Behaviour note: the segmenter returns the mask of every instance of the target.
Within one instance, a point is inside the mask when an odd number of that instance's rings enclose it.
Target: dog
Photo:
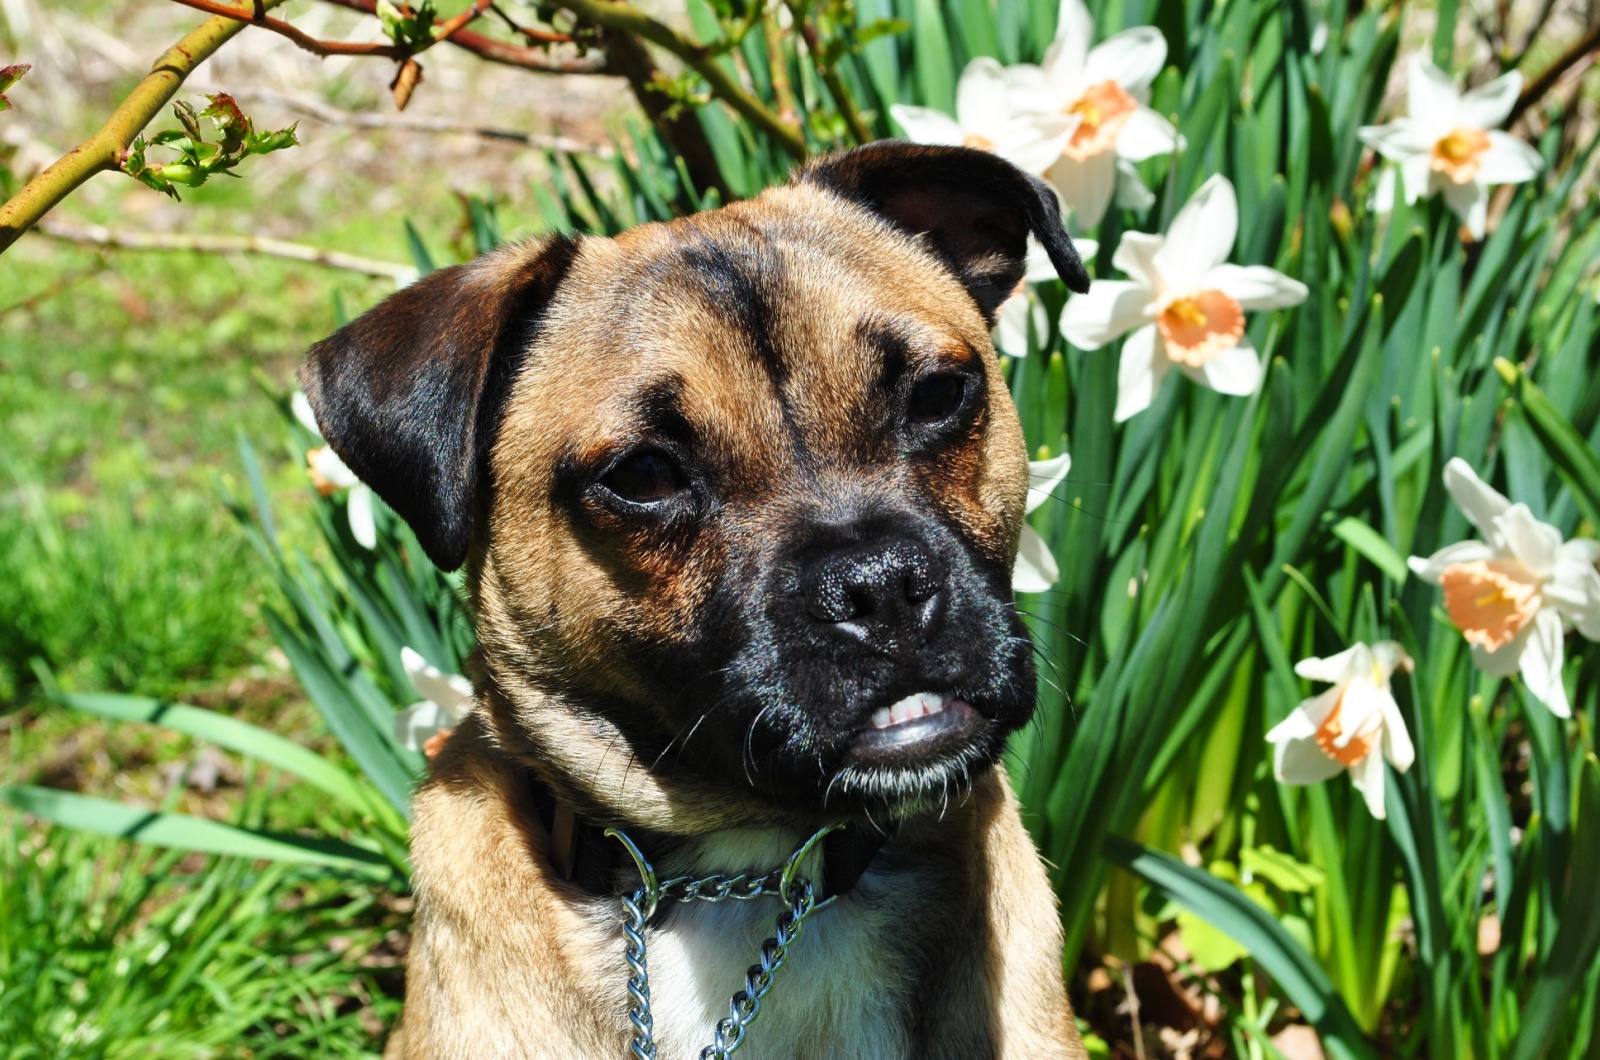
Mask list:
[[[998,760],[1005,740],[1034,710],[1036,670],[1009,586],[1029,486],[1023,433],[988,334],[998,307],[1020,284],[1030,234],[1074,291],[1089,283],[1047,186],[990,153],[885,141],[821,158],[755,198],[610,238],[559,236],[502,249],[406,287],[308,352],[300,377],[328,443],[410,527],[441,569],[466,565],[480,648],[473,664],[479,703],[439,751],[415,798],[412,846],[416,909],[403,1016],[385,1055],[414,1058],[727,1055],[707,1047],[794,888],[777,899],[671,902],[644,911],[650,1011],[630,995],[620,899],[641,886],[643,867],[601,828],[620,829],[660,877],[768,874],[820,828],[845,823],[801,863],[825,907],[811,910],[740,1049],[749,1058],[1071,1058],[1085,1056],[1065,993],[1055,896]]]

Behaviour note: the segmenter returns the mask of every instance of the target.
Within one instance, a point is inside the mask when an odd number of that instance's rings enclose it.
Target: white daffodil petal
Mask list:
[[[1410,205],[1435,192],[1435,175],[1431,168],[1430,155],[1420,154],[1402,160],[1396,168],[1405,201]]]
[[[1353,784],[1362,795],[1368,809],[1374,818],[1381,820],[1386,819],[1385,795],[1386,791],[1386,779],[1384,757],[1380,754],[1370,754],[1349,768],[1349,773]]]
[[[1460,218],[1474,241],[1481,241],[1486,233],[1488,194],[1486,186],[1481,181],[1470,181],[1461,185],[1446,180],[1442,185],[1443,195],[1448,206]]]
[[[291,396],[290,404],[292,413],[298,422],[310,432],[321,437],[321,432],[307,395],[302,391],[296,389]]]
[[[350,489],[347,499],[347,517],[352,535],[359,544],[369,550],[376,548],[377,538],[373,505],[373,494],[370,488],[362,484],[358,484]]]
[[[1059,568],[1043,537],[1029,525],[1024,523],[1020,536],[1018,552],[1013,572],[1013,591],[1037,593],[1046,591],[1058,581],[1060,576]]]
[[[445,673],[429,663],[413,649],[403,646],[401,653],[402,665],[413,687],[418,694],[439,705],[454,720],[460,720],[471,709],[474,699],[474,688],[464,676]]]
[[[1521,183],[1533,179],[1542,168],[1543,159],[1531,145],[1516,137],[1502,131],[1491,131],[1487,134],[1491,145],[1479,158],[1480,166],[1476,178],[1481,184],[1493,185]]]
[[[436,703],[424,700],[396,713],[393,718],[393,730],[396,740],[403,746],[412,751],[421,752],[429,739],[440,732],[454,727],[458,720],[453,718]]]
[[[1447,462],[1443,474],[1443,482],[1452,499],[1468,520],[1492,545],[1497,545],[1500,540],[1495,520],[1511,507],[1509,500],[1484,482],[1466,461],[1457,456]]]
[[[1158,234],[1138,232],[1126,232],[1122,236],[1112,260],[1113,266],[1126,274],[1138,283],[1153,290],[1158,289],[1159,277],[1152,263],[1153,256],[1161,248],[1165,241],[1164,237]]]
[[[1177,367],[1193,381],[1223,394],[1238,396],[1253,394],[1261,383],[1264,373],[1258,354],[1247,336],[1242,336],[1236,345],[1223,351],[1198,367],[1181,364]]]
[[[1064,101],[1059,99],[1055,90],[1040,67],[1030,64],[1018,64],[1002,69],[1012,108],[1019,113],[1055,114],[1060,111]]]
[[[1508,642],[1492,652],[1475,645],[1472,650],[1473,665],[1490,676],[1501,677],[1508,677],[1518,672],[1523,654],[1534,632],[1536,623],[1530,623],[1525,626]]]
[[[964,130],[983,133],[986,127],[994,128],[1008,124],[1013,120],[1005,74],[998,61],[989,57],[980,57],[969,62],[958,81],[956,93],[956,107],[957,119]]]
[[[1406,773],[1415,761],[1415,749],[1397,703],[1392,694],[1386,694],[1383,710],[1383,723],[1382,754],[1399,773]]]
[[[361,481],[330,446],[323,446],[309,452],[308,457],[312,469],[335,488],[342,489],[353,488]]]
[[[1303,679],[1331,683],[1337,683],[1346,679],[1357,667],[1358,662],[1367,661],[1360,656],[1370,651],[1365,644],[1358,644],[1335,655],[1324,658],[1311,657],[1302,660],[1295,665],[1294,672]]]
[[[1118,32],[1090,50],[1083,65],[1082,81],[1087,87],[1112,80],[1135,97],[1144,95],[1165,64],[1167,49],[1166,41],[1159,29],[1152,26],[1141,26]]]
[[[1099,225],[1109,207],[1115,190],[1117,177],[1115,152],[1107,151],[1087,157],[1081,162],[1063,154],[1047,171],[1046,176],[1071,210],[1075,226],[1087,230]]]
[[[1460,95],[1454,116],[1455,122],[1462,127],[1491,131],[1506,122],[1522,89],[1522,74],[1514,70],[1496,79]]]
[[[964,140],[960,125],[950,116],[931,108],[899,104],[895,104],[890,107],[891,116],[911,141],[924,144],[960,146]]]
[[[1057,279],[1058,275],[1047,251],[1037,238],[1029,235],[1026,245],[1024,279],[1030,283],[1038,283]],[[1087,260],[1097,253],[1098,247],[1091,241],[1075,240],[1074,243],[1082,258]]]
[[[1042,344],[1047,336],[1048,316],[1042,304],[1029,293],[1014,295],[1001,305],[996,316],[996,323],[992,333],[994,344],[1001,352],[1013,357],[1026,357],[1029,352],[1029,330],[1031,326],[1037,342]]]
[[[1494,559],[1497,555],[1494,549],[1484,542],[1474,540],[1455,543],[1442,548],[1426,559],[1414,556],[1409,558],[1408,566],[1412,572],[1424,580],[1437,585],[1444,570],[1453,565]]]
[[[1437,67],[1420,53],[1413,57],[1407,81],[1407,117],[1413,121],[1423,123],[1430,129],[1437,128],[1439,137],[1457,126],[1460,97],[1450,75]]]
[[[1085,85],[1081,75],[1086,66],[1094,31],[1093,18],[1084,0],[1061,0],[1058,11],[1056,36],[1047,50],[1042,64],[1047,78],[1059,94],[1063,104],[1074,100]]]
[[[1149,107],[1140,106],[1128,119],[1118,135],[1116,145],[1117,154],[1124,159],[1135,162],[1143,161],[1153,157],[1172,153],[1178,148],[1179,136],[1174,125]]]
[[[1172,363],[1159,347],[1160,340],[1155,325],[1149,324],[1137,330],[1124,341],[1119,362],[1117,398],[1113,422],[1121,423],[1151,405]]]
[[[1553,573],[1562,543],[1561,534],[1555,527],[1535,519],[1526,505],[1519,503],[1512,505],[1495,519],[1496,537],[1504,541],[1511,554],[1541,580]]]
[[[1567,718],[1571,716],[1571,709],[1561,674],[1564,659],[1563,626],[1556,609],[1542,609],[1536,616],[1532,624],[1533,631],[1520,658],[1520,672],[1531,693],[1541,701],[1558,717]]]
[[[1370,206],[1376,213],[1385,214],[1392,212],[1397,181],[1397,169],[1391,165],[1385,165],[1380,171],[1369,201]]]
[[[1070,470],[1071,462],[1070,454],[1064,453],[1056,457],[1040,461],[1031,461],[1028,466],[1030,479],[1028,497],[1025,510],[1030,513],[1038,508],[1047,500],[1051,498]]]
[[[1316,742],[1314,736],[1308,734],[1300,737],[1275,739],[1274,760],[1274,777],[1281,783],[1296,785],[1307,785],[1323,782],[1337,775],[1343,768],[1337,760],[1326,754]],[[1270,732],[1267,739],[1273,739]]]
[[[1154,264],[1162,278],[1164,291],[1182,294],[1198,290],[1204,277],[1231,254],[1237,231],[1237,203],[1234,188],[1226,178],[1218,174],[1207,180],[1175,217],[1166,234],[1166,242],[1154,257]]]
[[[1155,203],[1155,196],[1144,183],[1136,167],[1126,159],[1119,155],[1115,161],[1116,180],[1114,192],[1114,202],[1118,208],[1140,211],[1147,209]]]
[[[1545,599],[1558,608],[1562,614],[1574,624],[1580,634],[1591,640],[1600,641],[1600,576],[1587,549],[1572,546],[1593,544],[1586,541],[1573,541],[1563,546],[1550,582],[1546,584],[1543,591]]]
[[[1217,289],[1235,300],[1244,310],[1270,310],[1301,304],[1310,293],[1305,285],[1267,266],[1244,266],[1223,264],[1213,268],[1203,282],[1202,287]]]
[[[1147,322],[1147,312],[1154,300],[1154,293],[1147,287],[1131,281],[1097,281],[1087,294],[1074,294],[1066,303],[1060,321],[1061,330],[1069,342],[1081,349],[1095,350]]]
[[[1419,155],[1428,156],[1435,140],[1429,138],[1420,124],[1402,117],[1383,125],[1365,126],[1358,128],[1358,138],[1388,160],[1401,162]]]
[[[998,136],[994,152],[1031,175],[1042,176],[1062,157],[1062,153],[1071,137],[1071,126],[1058,122],[1050,123],[1054,129],[1026,121],[1012,126]]]

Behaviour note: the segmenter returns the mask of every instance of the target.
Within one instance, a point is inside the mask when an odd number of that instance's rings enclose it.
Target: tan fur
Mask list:
[[[553,876],[524,770],[579,807],[655,834],[683,837],[663,871],[764,871],[825,817],[758,794],[743,775],[686,777],[657,771],[606,718],[573,709],[560,692],[575,685],[649,703],[648,692],[618,658],[628,636],[669,640],[689,622],[730,555],[760,555],[775,518],[828,511],[847,490],[927,494],[981,551],[1010,567],[1021,525],[1028,476],[1021,430],[980,314],[965,290],[925,247],[869,212],[816,187],[788,186],[723,210],[581,243],[515,383],[489,459],[489,490],[469,560],[480,642],[478,711],[452,736],[416,799],[412,854],[418,903],[403,1023],[386,1056],[419,1060],[627,1055],[626,975],[615,899],[596,899]],[[941,815],[909,819],[852,893],[809,923],[741,1056],[760,1058],[1070,1058],[1083,1056],[1063,987],[1054,897],[1002,771],[995,767]],[[731,512],[687,552],[631,540],[622,525],[607,539],[582,538],[551,504],[554,470],[565,454],[596,454],[631,429],[615,383],[675,379],[691,422],[725,460]],[[876,371],[856,329],[874,314],[917,333],[935,358],[982,357],[990,388],[979,428],[920,484],[891,460],[878,473],[856,466],[860,408]],[[731,994],[778,908],[768,901],[758,913],[676,912],[651,934],[664,962],[662,1006]],[[684,276],[682,252],[701,240],[782,259],[769,335],[752,338]],[[804,354],[783,384],[786,409],[750,343],[763,339]],[[725,952],[728,980],[712,990],[669,955]],[[689,1041],[672,1013],[660,1017],[662,1060],[692,1058],[711,1038]],[[802,470],[786,441],[797,430],[819,458]],[[521,267],[516,253],[489,260],[488,271]],[[742,850],[752,864],[708,863]]]

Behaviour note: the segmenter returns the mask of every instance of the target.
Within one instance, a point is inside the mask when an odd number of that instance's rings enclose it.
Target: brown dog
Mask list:
[[[1022,432],[988,336],[995,311],[1020,281],[1030,232],[1074,290],[1088,281],[1045,186],[988,153],[886,142],[822,159],[756,199],[609,239],[585,237],[511,247],[403,290],[311,351],[301,377],[331,446],[405,519],[440,567],[468,564],[480,640],[477,711],[450,738],[417,797],[412,847],[417,903],[405,1014],[390,1055],[435,1058],[626,1056],[633,1038],[619,899],[641,883],[637,868],[599,826],[625,829],[664,876],[769,872],[820,826],[848,820],[804,866],[834,903],[811,914],[740,1052],[752,1058],[1050,1058],[1083,1056],[1064,990],[1054,897],[996,757],[1034,708],[1035,670],[1009,585],[1029,481]],[[663,903],[645,932],[657,1056],[687,1059],[707,1045],[783,906],[780,900]]]

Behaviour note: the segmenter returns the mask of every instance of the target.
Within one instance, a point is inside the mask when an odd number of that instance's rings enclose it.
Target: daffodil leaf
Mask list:
[[[1527,374],[1509,362],[1500,359],[1495,365],[1501,376],[1512,388],[1526,415],[1526,423],[1556,468],[1571,488],[1575,499],[1589,521],[1600,526],[1600,457]]]
[[[1383,536],[1369,526],[1354,517],[1346,517],[1332,527],[1333,534],[1370,562],[1397,584],[1405,582],[1409,573],[1405,561]]]

